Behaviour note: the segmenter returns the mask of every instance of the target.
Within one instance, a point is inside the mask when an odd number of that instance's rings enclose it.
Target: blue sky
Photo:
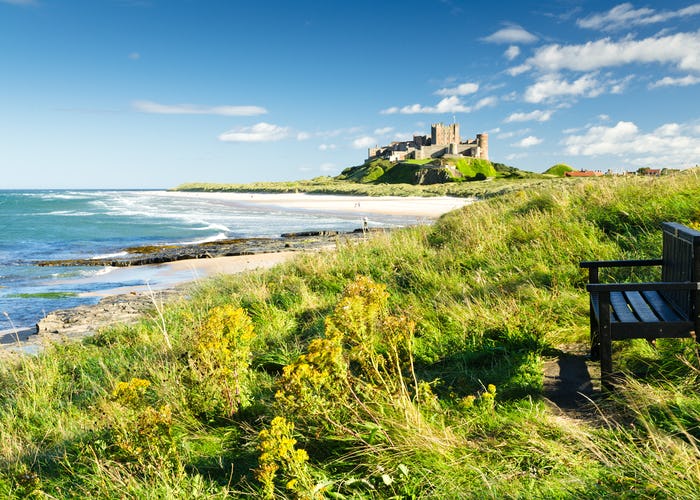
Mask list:
[[[635,170],[642,166],[684,168],[700,162],[700,4],[689,1],[617,2],[580,0],[476,2],[456,0],[294,0],[0,0],[0,188],[168,188],[187,181],[236,182],[291,180],[338,174],[345,167],[363,163],[369,147],[428,133],[431,123],[459,121],[463,139],[487,131],[491,159],[538,173],[559,162],[586,169]]]

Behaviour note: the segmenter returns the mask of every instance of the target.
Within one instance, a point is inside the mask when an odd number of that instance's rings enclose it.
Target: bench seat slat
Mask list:
[[[641,293],[647,302],[652,306],[658,316],[664,321],[671,322],[684,320],[665,299],[656,291],[646,291]]]
[[[634,314],[638,317],[640,321],[650,323],[657,322],[661,319],[656,315],[654,311],[639,292],[625,292],[624,294],[630,307]]]
[[[686,318],[677,313],[673,306],[666,301],[662,295],[654,291],[645,291],[640,294],[616,292],[611,293],[611,323],[635,323],[639,322],[662,323],[679,323],[688,322]],[[595,317],[599,319],[599,294],[594,291],[591,295],[591,304]],[[630,309],[631,305],[635,312]],[[639,317],[634,314],[639,313]]]
[[[630,309],[626,300],[622,292],[612,292],[610,295],[610,303],[615,314],[620,323],[634,323],[639,321]]]

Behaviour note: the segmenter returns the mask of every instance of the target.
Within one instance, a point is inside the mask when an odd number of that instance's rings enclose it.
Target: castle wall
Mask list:
[[[417,156],[418,159],[437,158],[442,156],[449,152],[449,146],[442,144],[444,145],[438,145],[424,146],[416,151],[416,155],[420,154],[420,157]]]

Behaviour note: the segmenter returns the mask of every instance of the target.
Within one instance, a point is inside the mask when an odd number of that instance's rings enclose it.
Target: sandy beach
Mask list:
[[[340,195],[322,195],[302,193],[271,194],[265,193],[207,192],[194,192],[177,191],[164,193],[164,195],[232,203],[237,204],[253,205],[291,210],[302,210],[323,213],[364,214],[382,214],[412,216],[419,218],[434,219],[447,212],[475,202],[474,198],[440,197],[419,197],[415,196],[405,197],[396,196],[376,197]]]
[[[109,272],[97,277],[91,277],[90,281],[129,281],[130,276],[137,276],[144,281],[144,285],[135,285],[83,293],[82,296],[104,297],[135,292],[139,293],[165,289],[223,274],[234,274],[257,269],[265,269],[294,258],[300,252],[277,252],[271,253],[198,259],[189,259],[162,264],[122,268],[112,268]]]

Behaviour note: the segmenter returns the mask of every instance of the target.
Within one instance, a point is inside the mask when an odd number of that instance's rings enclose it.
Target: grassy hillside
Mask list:
[[[4,497],[222,498],[227,495],[278,498],[601,498],[693,498],[700,487],[699,358],[696,344],[681,340],[616,343],[615,364],[633,376],[585,418],[572,418],[552,409],[542,400],[542,360],[563,346],[587,341],[588,319],[585,274],[577,267],[580,259],[658,257],[660,249],[659,223],[668,219],[700,227],[700,170],[659,178],[586,179],[576,183],[554,180],[483,201],[444,216],[436,224],[381,235],[357,246],[339,242],[336,252],[301,256],[293,262],[266,272],[219,278],[200,284],[187,301],[159,308],[138,326],[113,328],[83,343],[60,346],[42,356],[0,366],[0,494]]]
[[[551,167],[544,172],[545,175],[551,175],[559,177],[563,177],[568,172],[575,171],[570,165],[559,163],[561,164],[556,164]]]
[[[408,160],[396,163],[383,159],[376,159],[359,166],[351,167],[344,170],[336,179],[341,181],[348,180],[361,183],[385,183],[394,184],[398,183],[415,184],[421,183],[420,179],[424,178],[425,170],[445,169],[443,176],[446,182],[455,182],[481,180],[489,178],[512,176],[516,168],[503,166],[508,170],[507,175],[501,170],[497,170],[492,163],[487,160],[463,157],[465,158],[451,159],[444,158],[438,159]],[[526,177],[526,173],[519,171],[519,177]],[[444,167],[454,167],[454,170],[448,170]]]

